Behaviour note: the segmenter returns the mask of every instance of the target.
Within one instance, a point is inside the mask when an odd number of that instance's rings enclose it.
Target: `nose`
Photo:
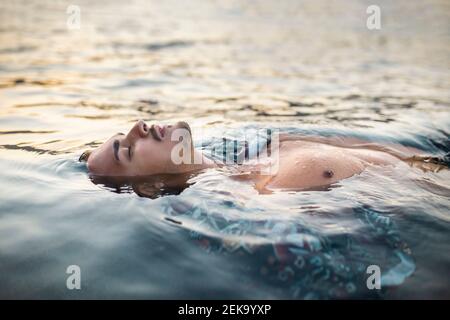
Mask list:
[[[140,138],[144,138],[148,135],[149,131],[149,128],[147,124],[142,120],[138,120],[129,132],[127,136],[128,139],[132,141],[134,141]]]

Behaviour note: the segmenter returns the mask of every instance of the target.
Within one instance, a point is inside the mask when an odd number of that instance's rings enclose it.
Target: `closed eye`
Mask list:
[[[113,145],[113,152],[114,156],[117,161],[120,161],[118,153],[120,145],[120,142],[118,140],[114,140]]]
[[[131,144],[128,148],[128,157],[131,162]]]

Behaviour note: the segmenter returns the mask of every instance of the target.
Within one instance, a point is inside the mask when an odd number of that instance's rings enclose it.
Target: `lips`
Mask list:
[[[152,128],[151,126],[150,131],[152,135],[156,140],[160,141],[164,138],[165,134],[165,126],[162,126],[162,127],[158,125],[152,125]]]
[[[159,129],[158,130],[157,126],[153,125],[150,128],[150,133],[155,140],[160,141],[161,141],[161,135]]]

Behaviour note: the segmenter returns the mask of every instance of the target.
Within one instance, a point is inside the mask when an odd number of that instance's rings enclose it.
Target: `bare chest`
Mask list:
[[[331,184],[359,173],[364,170],[367,163],[344,148],[335,147],[321,144],[288,143],[280,146],[278,158],[278,165],[270,179],[265,179],[266,187],[273,188],[293,188],[297,189],[318,187]]]

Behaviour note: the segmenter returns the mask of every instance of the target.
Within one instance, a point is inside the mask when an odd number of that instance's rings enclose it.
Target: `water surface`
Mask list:
[[[0,249],[0,297],[5,298],[326,298],[449,298],[450,240],[450,171],[424,171],[419,168],[369,170],[330,187],[327,191],[287,192],[259,195],[251,186],[234,181],[220,170],[212,170],[193,177],[191,186],[180,193],[162,193],[153,199],[138,196],[129,185],[119,189],[92,183],[84,165],[76,161],[82,151],[96,146],[117,131],[125,131],[138,119],[155,122],[189,121],[195,136],[210,139],[206,152],[223,136],[239,138],[246,129],[265,127],[302,134],[354,136],[377,142],[395,142],[415,147],[448,161],[450,120],[449,46],[450,8],[447,1],[378,1],[382,11],[382,30],[367,30],[365,10],[371,1],[251,1],[150,1],[133,0],[124,4],[120,1],[77,1],[82,13],[81,30],[68,30],[66,25],[68,1],[17,1],[0,3]],[[82,272],[82,289],[71,291],[66,288],[66,267],[79,264]],[[366,289],[366,267],[375,264],[382,270],[382,291]]]

